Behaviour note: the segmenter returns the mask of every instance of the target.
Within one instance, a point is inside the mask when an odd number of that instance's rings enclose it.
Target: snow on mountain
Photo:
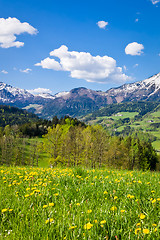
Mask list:
[[[151,77],[142,81],[137,82],[123,85],[119,87],[110,89],[105,92],[100,91],[96,91],[82,87],[72,89],[70,92],[62,92],[52,95],[49,93],[39,93],[38,95],[34,95],[25,90],[13,87],[4,83],[0,82],[0,104],[8,104],[22,108],[27,107],[31,111],[37,113],[37,105],[38,107],[38,114],[40,117],[51,118],[56,115],[59,117],[66,115],[69,115],[75,117],[81,116],[92,112],[108,104],[124,102],[137,101],[160,101],[160,73],[159,73]]]
[[[38,94],[34,95],[37,96],[47,99],[55,99],[56,97],[48,93],[40,93],[42,94]]]
[[[60,98],[58,97],[63,97],[67,96],[70,92],[64,91],[62,92],[58,92],[60,93],[55,94],[55,97]]]
[[[2,82],[0,82],[0,92],[1,94],[4,90],[5,91],[11,94],[12,96],[20,98],[20,97],[27,98],[34,96],[27,91],[23,89],[13,87]]]

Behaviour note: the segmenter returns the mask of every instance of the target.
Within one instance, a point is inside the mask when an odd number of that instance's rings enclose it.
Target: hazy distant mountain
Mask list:
[[[24,108],[36,114],[41,117],[46,118],[51,118],[56,115],[59,117],[66,115],[69,115],[73,117],[79,117],[85,115],[94,111],[108,104],[132,101],[138,101],[142,100],[151,101],[160,101],[160,73],[159,73],[147,79],[142,81],[129,84],[125,84],[117,88],[112,88],[105,92],[100,91],[96,91],[88,89],[82,87],[73,89],[69,92],[61,92],[54,95],[43,93],[38,95],[34,95],[25,90],[13,87],[4,83],[0,83],[0,104],[12,105],[19,107]]]

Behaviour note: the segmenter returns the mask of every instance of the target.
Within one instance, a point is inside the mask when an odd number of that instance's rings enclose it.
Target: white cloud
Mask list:
[[[140,20],[137,18],[136,17],[135,22],[138,22]]]
[[[16,41],[16,35],[19,35],[23,33],[27,33],[31,35],[36,34],[37,34],[38,31],[28,23],[26,22],[22,23],[16,18],[12,18],[10,17],[6,19],[2,18],[0,18],[0,47],[3,48],[17,47],[21,47],[25,44],[22,42]]]
[[[128,70],[126,66],[124,65],[123,67],[124,71],[127,71]]]
[[[108,83],[113,81],[116,83],[122,83],[129,79],[129,77],[122,72],[122,68],[116,66],[116,60],[110,57],[106,56],[100,57],[102,56],[92,56],[90,53],[86,52],[68,51],[68,48],[64,45],[63,44],[60,48],[54,50],[54,51],[50,52],[50,56],[54,57],[59,58],[59,62],[52,58],[47,58],[43,60],[39,63],[35,64],[36,66],[40,66],[43,68],[50,69],[58,71],[66,71],[70,72],[70,76],[73,78],[79,79],[83,79],[89,82]]]
[[[105,27],[110,23],[103,21],[98,21],[97,24],[99,28],[103,29],[107,28]]]
[[[35,88],[37,89],[26,90],[29,92],[34,95],[46,93],[50,93],[51,95],[52,91],[50,89],[42,88]]]
[[[31,72],[33,70],[29,68],[23,70],[21,69],[20,68],[20,72],[27,73]]]
[[[154,4],[154,5],[160,2],[160,0],[151,0],[152,4]]]
[[[8,73],[6,70],[2,70],[1,73],[5,74],[9,74]]]
[[[135,68],[139,66],[139,64],[136,64],[132,67]]]
[[[145,48],[144,47],[143,45],[136,42],[134,42],[129,44],[128,44],[125,49],[125,53],[128,55],[133,55],[131,56],[140,55],[144,52],[141,51]]]

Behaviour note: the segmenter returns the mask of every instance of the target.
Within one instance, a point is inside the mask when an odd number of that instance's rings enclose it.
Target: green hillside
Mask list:
[[[106,128],[112,135],[126,135],[134,133],[138,134],[142,136],[148,138],[153,141],[153,145],[157,151],[160,151],[160,107],[159,103],[155,102],[144,102],[139,102],[124,103],[116,104],[112,104],[82,118],[82,120],[90,124],[100,124]],[[144,136],[141,135],[142,131]]]
[[[19,125],[24,124],[30,122],[37,121],[39,118],[34,114],[28,112],[24,110],[18,108],[5,105],[0,105],[0,127],[5,127],[7,125]]]

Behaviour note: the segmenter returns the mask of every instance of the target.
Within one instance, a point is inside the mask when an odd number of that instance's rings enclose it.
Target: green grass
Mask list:
[[[120,112],[118,113],[113,115],[109,117],[106,118],[111,118],[115,120],[127,118],[134,118],[137,114],[138,116],[138,112]]]
[[[160,239],[160,235],[159,231],[160,227],[159,215],[160,209],[160,174],[155,172],[140,172],[136,171],[132,172],[126,171],[109,170],[105,169],[99,170],[70,169],[28,168],[20,167],[12,168],[0,167],[0,197],[1,201],[0,210],[0,239],[22,239],[27,240],[32,239],[39,240],[54,239],[58,240],[65,239],[82,239],[86,240],[103,239],[121,239],[125,240],[144,239]]]

